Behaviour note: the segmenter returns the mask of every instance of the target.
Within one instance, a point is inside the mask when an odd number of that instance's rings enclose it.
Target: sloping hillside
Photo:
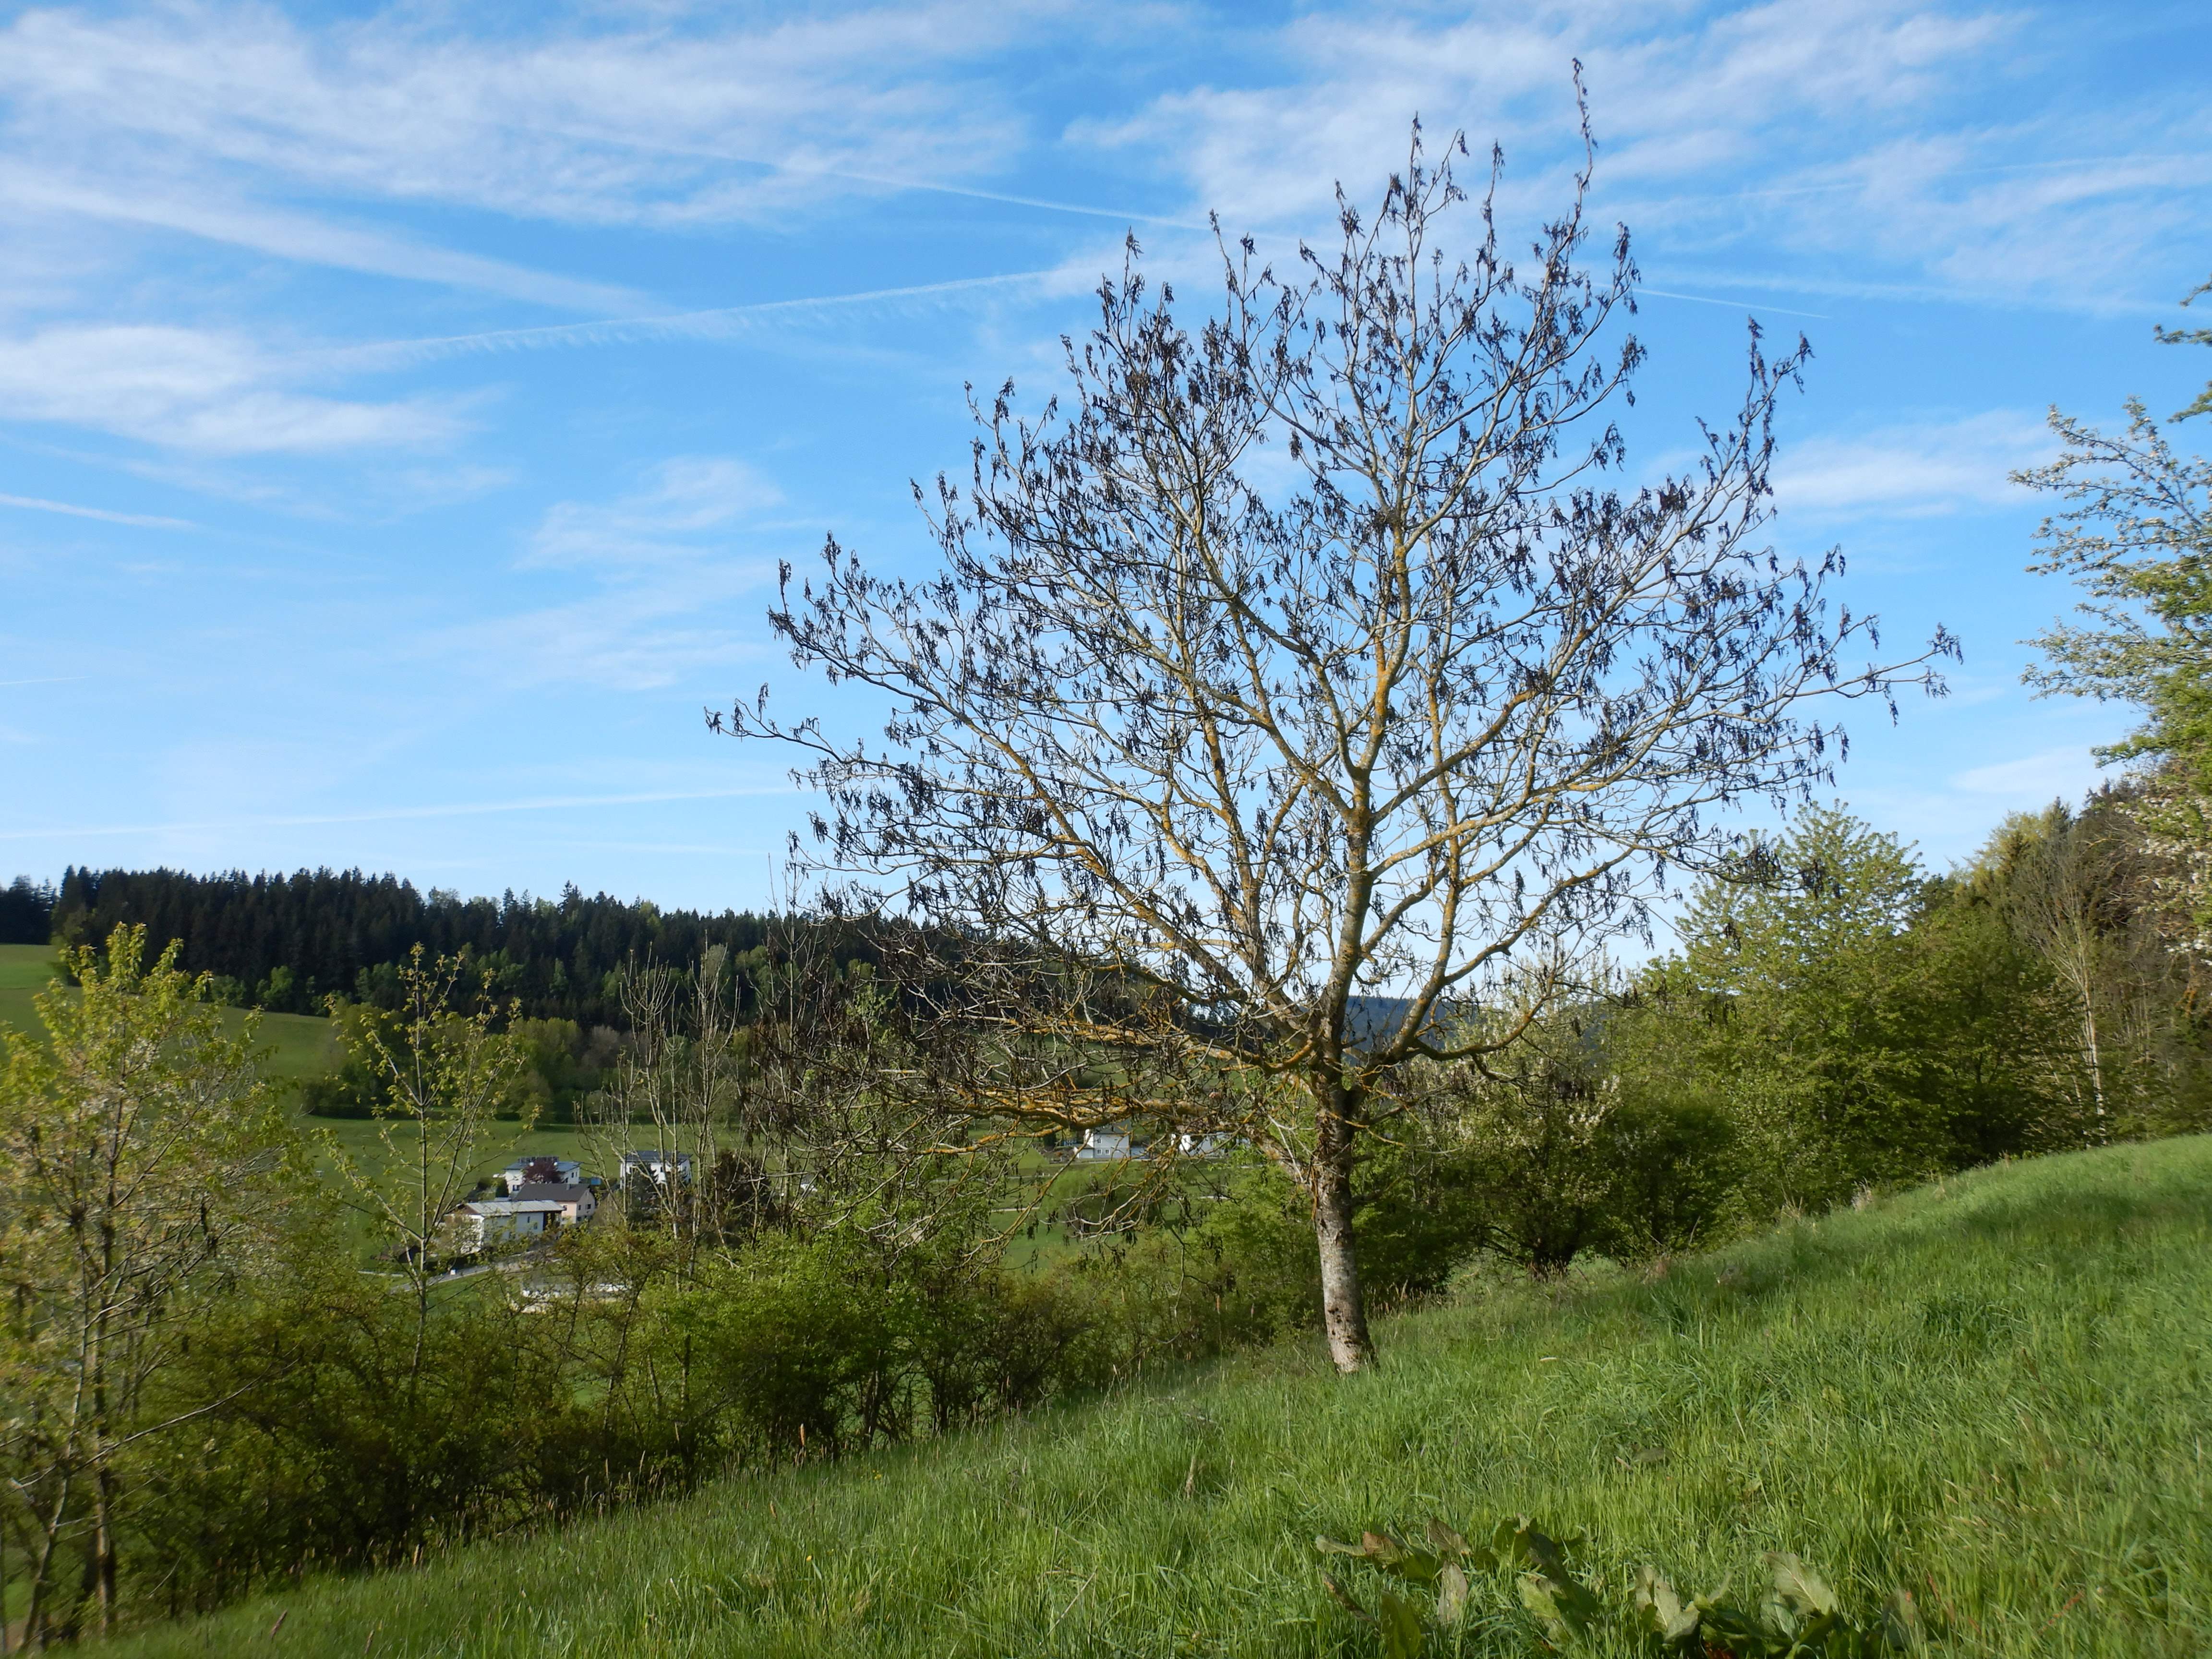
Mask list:
[[[337,1034],[331,1019],[318,1016],[264,1012],[260,1018],[259,1036],[265,1050],[265,1074],[282,1081],[321,1075],[334,1068],[340,1058]],[[0,945],[0,1022],[36,1036],[41,1033],[34,998],[62,975],[58,952],[50,946]],[[246,1018],[241,1010],[225,1009],[225,1022],[235,1031]]]
[[[1641,1561],[1695,1585],[1757,1575],[1761,1551],[1794,1550],[1863,1608],[1905,1585],[1960,1654],[2185,1654],[2212,1623],[2212,1140],[2200,1138],[1997,1167],[1637,1279],[1594,1282],[1557,1294],[1506,1285],[1384,1325],[1380,1370],[1340,1382],[1310,1349],[1273,1351],[1181,1381],[1149,1380],[1096,1407],[911,1450],[726,1482],[695,1502],[458,1553],[408,1572],[319,1585],[118,1645],[134,1654],[1258,1655],[1377,1652],[1376,1638],[1327,1600],[1311,1538],[1381,1526],[1416,1530],[1436,1513],[1468,1531],[1517,1511],[1591,1534],[1590,1559],[1616,1585]],[[1480,1582],[1469,1623],[1429,1652],[1528,1653],[1534,1631],[1504,1583]]]

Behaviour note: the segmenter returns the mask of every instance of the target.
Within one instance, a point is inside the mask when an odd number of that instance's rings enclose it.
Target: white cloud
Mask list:
[[[2024,412],[1996,410],[1952,421],[1893,426],[1853,436],[1824,435],[1787,444],[1780,450],[1772,480],[1779,506],[1832,518],[1879,514],[1918,516],[1969,509],[2024,506],[2026,493],[2008,480],[2010,471],[2045,459],[2056,447],[2044,420]]]
[[[494,330],[471,334],[386,341],[341,348],[323,354],[323,361],[336,368],[392,368],[459,356],[631,343],[644,341],[710,340],[754,337],[775,327],[866,313],[921,315],[940,307],[988,299],[1006,289],[1037,289],[1054,293],[1082,292],[1096,285],[1098,260],[1086,260],[1051,269],[1012,272],[846,293],[795,297],[674,314]]]
[[[2057,798],[2081,799],[2109,778],[2086,745],[2047,750],[2020,758],[1962,771],[1948,779],[1951,788],[1978,796],[2002,798],[2024,805],[2041,805]]]
[[[190,521],[165,516],[138,514],[32,497],[0,493],[0,507],[71,516],[139,527],[191,529],[198,527]]]
[[[2147,280],[2170,301],[2155,253],[2186,245],[2212,191],[2212,122],[2199,100],[2082,111],[2023,78],[2061,43],[2051,14],[2000,0],[1773,0],[1747,5],[1565,0],[1442,14],[1393,2],[1303,8],[1273,29],[1158,6],[1101,16],[1067,6],[943,0],[738,16],[680,5],[541,13],[514,32],[454,8],[400,6],[316,27],[263,5],[182,1],[115,13],[43,7],[0,27],[0,204],[174,229],[300,259],[620,316],[646,308],[629,289],[453,250],[327,211],[330,203],[423,204],[585,226],[780,223],[850,198],[931,189],[1080,213],[1115,208],[992,187],[1035,150],[1014,53],[1035,49],[1183,77],[1131,114],[1079,118],[1060,136],[1125,166],[1137,157],[1188,191],[1189,215],[1218,207],[1234,227],[1297,230],[1320,223],[1338,178],[1364,200],[1404,155],[1408,114],[1511,149],[1509,204],[1551,210],[1573,162],[1568,63],[1583,59],[1601,146],[1599,222],[1624,216],[1653,252],[1712,264],[1683,283],[1818,283],[1838,252],[1887,261],[1903,286],[2112,305]],[[1202,55],[1218,79],[1193,86],[1176,56]]]
[[[612,504],[562,501],[550,507],[533,535],[525,564],[553,567],[623,567],[697,562],[710,548],[697,539],[702,533],[721,532],[783,499],[775,486],[744,462],[726,458],[684,457],[660,463],[648,488]]]
[[[611,502],[562,501],[546,510],[517,563],[524,572],[576,571],[592,585],[586,595],[441,631],[428,643],[434,652],[484,665],[507,686],[579,682],[622,690],[645,690],[672,685],[708,668],[726,668],[761,654],[758,618],[736,609],[774,578],[774,564],[748,545],[763,527],[761,516],[784,499],[774,483],[746,462],[730,457],[688,456],[668,459],[652,469],[639,489]],[[532,574],[533,586],[547,584],[547,575]],[[718,697],[725,688],[716,684],[703,689]]]
[[[2111,110],[2102,113],[2101,155],[2078,156],[2079,135],[2064,118],[2039,113],[2028,118],[1900,135],[1837,133],[1832,156],[1800,159],[1784,186],[1704,196],[1656,196],[1623,209],[1639,227],[1651,227],[1686,252],[1698,243],[1770,265],[1762,280],[1808,291],[1917,298],[2055,299],[2094,311],[2171,305],[2169,270],[2190,268],[2212,179],[2212,125],[2196,113],[2177,118]],[[1800,268],[1776,254],[1846,262],[1863,270],[1876,260],[1911,279],[1891,283],[1839,277],[1811,262]],[[1681,270],[1680,281],[1730,283],[1732,272]]]
[[[349,811],[219,817],[198,820],[88,825],[0,832],[0,841],[27,841],[55,837],[132,836],[405,822],[651,804],[783,796],[797,793],[790,785],[752,785],[713,788],[522,797]],[[283,745],[257,750],[250,747],[185,750],[169,756],[170,769],[180,771],[197,765],[202,776],[211,763],[231,773],[222,783],[235,781],[263,793],[272,775],[293,782],[292,793],[327,793],[336,777],[318,777],[301,788],[295,769],[275,764],[277,761],[314,758],[306,745]],[[225,789],[216,795],[216,807],[236,807],[238,798]],[[32,741],[0,726],[0,741]]]
[[[773,574],[766,568],[750,565],[725,578],[652,584],[471,624],[441,633],[430,643],[440,655],[457,653],[483,667],[505,689],[576,683],[621,691],[649,691],[694,679],[703,670],[728,668],[761,655],[757,629],[702,622],[701,614],[758,588]],[[728,688],[717,680],[700,685],[700,696],[718,702]]]
[[[501,260],[427,246],[417,240],[307,215],[206,197],[204,186],[152,191],[118,185],[102,185],[21,165],[0,165],[0,197],[12,210],[66,214],[163,228],[304,262],[372,274],[474,289],[554,307],[621,313],[635,311],[646,302],[632,289],[532,270]]]
[[[1327,205],[1335,179],[1364,185],[1404,159],[1408,115],[1420,112],[1434,141],[1462,125],[1476,146],[1495,137],[1556,161],[1571,110],[1570,60],[1584,61],[1610,185],[1698,173],[1765,149],[1778,123],[1802,132],[1816,119],[1914,104],[1947,84],[1957,62],[2000,33],[1998,16],[1951,17],[1877,0],[1787,0],[1719,13],[1685,5],[1636,6],[1597,0],[1594,3],[1479,7],[1460,21],[1383,5],[1349,5],[1305,13],[1280,32],[1279,84],[1230,90],[1207,87],[1164,94],[1133,118],[1080,125],[1076,135],[1097,143],[1152,148],[1189,178],[1200,201],[1241,218],[1304,217]]]
[[[400,446],[352,456],[340,487],[333,489],[330,474],[289,466],[283,452],[270,453],[274,466],[258,467],[244,463],[253,459],[167,451],[155,454],[113,456],[94,448],[40,444],[33,448],[75,463],[112,469],[165,486],[300,520],[388,522],[427,514],[511,487],[523,475],[514,467],[477,464],[444,447]],[[298,368],[298,359],[287,359],[286,368]]]
[[[368,505],[389,517],[411,516],[471,501],[514,484],[518,475],[513,469],[450,462],[442,465],[402,467],[373,472],[365,481],[364,494]]]
[[[173,448],[216,455],[325,453],[369,447],[422,445],[456,437],[463,425],[450,407],[425,398],[379,404],[336,399],[289,389],[289,366],[238,334],[162,325],[56,326],[21,339],[0,340],[0,407],[9,418],[86,427]]]
[[[1906,286],[1983,298],[2039,299],[2101,308],[2169,287],[2164,267],[2188,264],[2212,187],[2212,124],[2198,99],[2169,107],[2100,106],[2084,161],[2083,121],[2063,87],[2022,97],[2032,58],[2052,49],[2043,14],[1999,2],[1952,9],[1911,0],[1784,0],[1735,7],[1589,0],[1509,7],[1492,0],[1451,19],[1392,4],[1341,4],[1305,11],[1270,38],[1276,58],[1234,86],[1200,86],[1164,94],[1130,118],[1077,122],[1069,136],[1103,149],[1148,155],[1234,226],[1310,228],[1322,222],[1335,180],[1366,203],[1406,155],[1407,116],[1419,111],[1433,141],[1463,125],[1478,153],[1462,172],[1476,175],[1493,137],[1507,147],[1506,216],[1556,210],[1574,164],[1569,60],[1583,59],[1600,147],[1595,223],[1624,218],[1686,288],[1746,280],[1768,286],[1817,286],[1839,253],[1850,256],[1862,287],[1879,259]]]
[[[472,289],[590,315],[634,316],[655,306],[633,288],[434,244],[434,236],[377,224],[377,216],[418,204],[567,225],[681,227],[744,222],[785,226],[827,203],[933,188],[1080,213],[1108,209],[997,193],[987,185],[1021,149],[1026,125],[982,67],[1003,46],[1051,27],[1056,6],[959,3],[813,9],[781,21],[659,7],[533,13],[522,27],[458,9],[393,5],[364,17],[311,25],[264,4],[184,0],[111,12],[60,6],[23,10],[0,26],[0,222],[23,263],[58,264],[94,221],[123,235],[163,229],[312,264]]]
[[[0,94],[12,99],[11,148],[52,168],[119,179],[143,163],[164,174],[261,177],[342,197],[435,202],[575,222],[679,222],[760,216],[857,187],[893,157],[902,175],[963,177],[990,172],[1020,126],[987,84],[963,80],[959,67],[1002,46],[1042,14],[1032,7],[938,4],[814,11],[784,21],[695,22],[669,12],[592,27],[559,22],[533,40],[454,26],[449,11],[404,8],[313,31],[266,7],[186,3],[130,16],[47,9],[24,13],[0,34]]]

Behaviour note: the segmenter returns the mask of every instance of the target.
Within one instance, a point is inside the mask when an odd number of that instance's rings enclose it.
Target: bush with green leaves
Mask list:
[[[1531,1020],[1516,1045],[1482,1064],[1419,1068],[1407,1079],[1409,1131],[1426,1151],[1412,1208],[1425,1216],[1429,1229],[1454,1229],[1460,1258],[1480,1248],[1545,1278],[1558,1275],[1585,1253],[1631,1261],[1705,1243],[1717,1232],[1740,1176],[1735,1123],[1719,1102],[1662,1069],[1633,1064],[1634,1048],[1615,1050],[1620,1020],[1603,1003],[1591,1002]]]

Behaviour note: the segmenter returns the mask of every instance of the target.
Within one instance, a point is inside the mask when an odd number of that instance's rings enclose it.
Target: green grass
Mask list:
[[[693,1500],[453,1553],[409,1572],[321,1583],[118,1644],[125,1654],[954,1656],[1370,1654],[1375,1641],[1324,1599],[1310,1538],[1443,1516],[1465,1528],[1521,1510],[1592,1535],[1595,1561],[1613,1577],[1646,1560],[1697,1586],[1755,1573],[1760,1551],[1795,1550],[1863,1607],[1904,1583],[1946,1628],[1943,1651],[1981,1655],[2196,1654],[2212,1623],[2212,1138],[1994,1168],[1646,1275],[1600,1278],[1556,1293],[1503,1284],[1382,1325],[1382,1365],[1351,1381],[1333,1377],[1312,1345],[1292,1345],[996,1430],[884,1454],[726,1480]],[[1504,1586],[1488,1586],[1462,1652],[1530,1652]]]
[[[266,1053],[263,1066],[265,1076],[287,1080],[323,1075],[336,1069],[342,1058],[335,1025],[326,1018],[264,1012],[260,1018],[259,1040]],[[242,1022],[244,1016],[240,1011],[224,1010],[225,1023]]]
[[[42,986],[56,971],[58,955],[53,947],[26,945],[0,945],[0,991]]]
[[[324,1135],[335,1139],[370,1179],[398,1179],[413,1167],[406,1159],[413,1146],[413,1125],[403,1121],[392,1122],[392,1146],[401,1155],[395,1160],[378,1133],[378,1123],[370,1120],[302,1117],[300,1121],[316,1152],[319,1168],[328,1182],[338,1178],[331,1159],[321,1150]],[[580,1162],[586,1174],[610,1176],[613,1171],[599,1169],[596,1150],[574,1125],[551,1125],[526,1128],[519,1121],[495,1121],[489,1124],[469,1172],[471,1176],[494,1176],[523,1155],[549,1155]]]
[[[0,945],[0,1024],[9,1024],[34,1034],[40,1029],[33,999],[59,971],[58,953],[49,946]]]
[[[258,1024],[264,1073],[283,1085],[335,1070],[342,1058],[334,1022],[318,1017],[263,1012]],[[0,1021],[36,1036],[43,1033],[33,999],[62,976],[58,952],[48,946],[0,945]],[[489,1126],[470,1175],[494,1176],[523,1153],[544,1153],[584,1161],[588,1173],[604,1174],[574,1126],[550,1126],[527,1130],[520,1122],[495,1121]],[[334,1137],[372,1180],[397,1182],[404,1173],[380,1139],[373,1121],[301,1117],[300,1124],[309,1139],[320,1175],[333,1189],[351,1199],[332,1158],[323,1149],[324,1134]],[[364,1254],[383,1247],[391,1240],[366,1218],[355,1230]],[[227,1028],[236,1032],[246,1018],[245,1011],[226,1008],[221,1012]],[[410,1131],[404,1124],[395,1126],[396,1138],[404,1153]]]
[[[337,1067],[340,1056],[333,1023],[321,1017],[264,1012],[261,1017],[259,1040],[264,1050],[264,1074],[284,1082],[322,1074]],[[35,1036],[42,1031],[33,999],[61,975],[58,953],[49,946],[0,945],[0,1022]],[[227,1027],[235,1032],[247,1018],[243,1011],[226,1008],[222,1013]]]

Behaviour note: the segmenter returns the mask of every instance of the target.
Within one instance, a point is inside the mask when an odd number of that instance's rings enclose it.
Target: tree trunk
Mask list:
[[[1350,1374],[1367,1368],[1375,1356],[1364,1303],[1352,1228],[1354,1201],[1351,1185],[1352,1127],[1344,1110],[1345,1091],[1323,1100],[1317,1114],[1315,1163],[1314,1219],[1318,1250],[1325,1328],[1332,1359],[1340,1373]]]
[[[2094,1096],[2094,1139],[2100,1145],[2105,1139],[2106,1093],[2098,1027],[2094,1003],[2094,988],[2085,985],[2082,991],[2084,1008],[2084,1029]]]
[[[63,1474],[52,1511],[41,1518],[41,1531],[30,1577],[29,1595],[24,1623],[24,1645],[46,1650],[47,1619],[46,1597],[51,1586],[53,1559],[67,1514],[72,1481],[70,1473]]]
[[[102,1271],[99,1284],[103,1305],[94,1321],[90,1370],[92,1413],[90,1442],[94,1492],[94,1531],[88,1567],[91,1590],[97,1607],[99,1632],[104,1636],[111,1632],[113,1610],[114,1573],[112,1501],[113,1492],[110,1438],[112,1415],[106,1367],[108,1315],[106,1303],[116,1278],[116,1233],[112,1221],[104,1219],[101,1226]],[[110,1215],[115,1207],[111,1189]]]
[[[95,1473],[94,1552],[92,1564],[99,1632],[105,1637],[113,1629],[117,1582],[117,1565],[113,1509],[114,1480],[104,1457]]]

